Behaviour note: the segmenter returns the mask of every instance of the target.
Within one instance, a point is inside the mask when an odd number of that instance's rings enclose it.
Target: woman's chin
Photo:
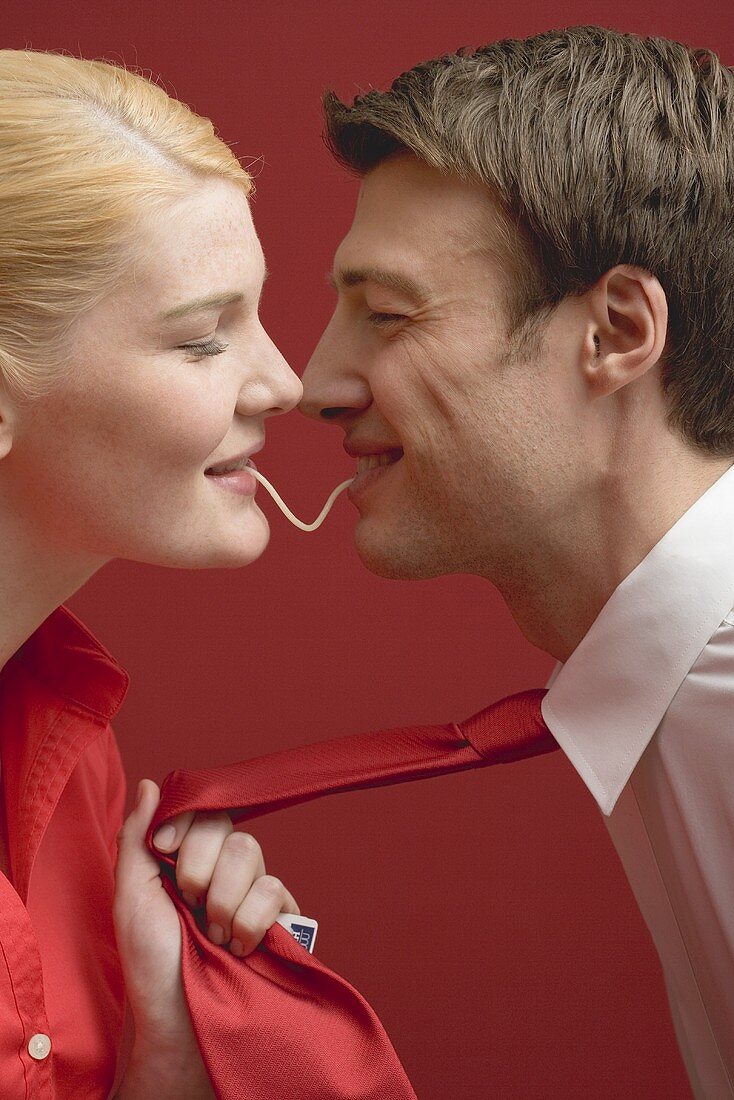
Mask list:
[[[262,516],[262,524],[259,529],[243,532],[239,538],[231,536],[227,539],[223,538],[219,546],[213,542],[203,548],[202,560],[193,568],[241,568],[259,559],[268,546],[270,535],[269,527],[266,520]]]
[[[188,566],[188,568],[209,569],[232,569],[241,568],[254,562],[261,557],[266,548],[267,543],[256,549],[245,548],[238,551],[233,550],[229,555],[225,552],[212,553],[197,564]]]
[[[156,552],[150,554],[138,553],[134,557],[149,564],[172,568],[189,569],[230,569],[241,568],[257,560],[267,548],[270,536],[269,526],[263,513],[250,517],[246,525],[241,525],[239,531],[234,524],[227,530],[224,524],[219,531],[213,530],[192,543],[190,535],[186,545],[172,546],[169,535],[168,546],[159,545]]]

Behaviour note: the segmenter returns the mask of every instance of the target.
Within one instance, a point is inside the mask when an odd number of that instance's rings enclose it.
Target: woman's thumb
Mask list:
[[[135,806],[125,821],[117,837],[118,853],[116,876],[119,890],[127,886],[133,887],[158,876],[160,868],[158,861],[149,851],[145,842],[146,834],[160,799],[160,792],[156,783],[149,779],[142,779],[138,785]]]

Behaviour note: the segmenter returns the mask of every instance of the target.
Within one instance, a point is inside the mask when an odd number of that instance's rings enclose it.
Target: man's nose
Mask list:
[[[302,376],[303,396],[298,409],[305,415],[320,421],[342,421],[368,408],[373,400],[366,377],[355,364],[346,359],[346,348],[339,349],[322,340],[314,352]]]

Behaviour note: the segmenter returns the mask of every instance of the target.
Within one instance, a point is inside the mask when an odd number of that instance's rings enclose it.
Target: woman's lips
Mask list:
[[[258,483],[249,471],[245,469],[231,471],[219,474],[206,473],[205,477],[223,489],[244,496],[254,496]],[[248,465],[254,466],[253,460],[248,460]]]

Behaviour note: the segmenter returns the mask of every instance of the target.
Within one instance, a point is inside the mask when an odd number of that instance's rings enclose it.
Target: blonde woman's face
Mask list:
[[[264,443],[266,417],[292,409],[301,396],[302,386],[261,326],[257,311],[266,268],[246,198],[232,184],[220,181],[202,184],[194,194],[144,223],[138,257],[121,287],[76,321],[72,332],[73,364],[61,387],[19,413],[13,446],[3,463],[17,501],[41,536],[62,550],[105,560],[116,557],[178,567],[229,567],[247,564],[262,553],[269,538],[268,523],[254,499],[255,482],[248,474],[214,478],[205,470],[228,459],[260,450]]]

